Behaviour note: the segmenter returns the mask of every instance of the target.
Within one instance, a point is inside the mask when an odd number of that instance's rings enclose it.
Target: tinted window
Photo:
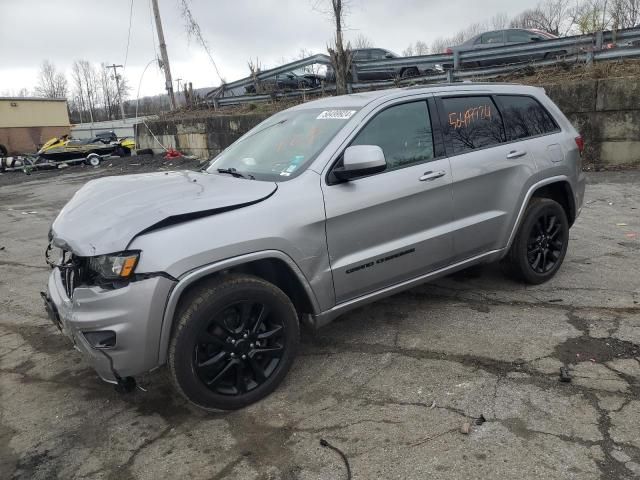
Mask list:
[[[539,38],[539,36],[527,31],[519,30],[513,31],[507,31],[507,42],[516,43],[521,43],[532,42],[531,38],[534,37]]]
[[[430,160],[434,157],[432,130],[426,102],[413,102],[388,108],[377,115],[360,131],[351,145],[376,145],[382,147],[389,170],[397,169],[413,164]]]
[[[548,112],[533,97],[503,95],[498,97],[507,137],[508,141],[550,133],[558,130],[557,126]]]
[[[375,49],[371,51],[371,58],[374,60],[378,60],[386,58],[386,56],[388,52],[384,50],[380,49]]]
[[[504,130],[500,114],[491,98],[484,96],[474,96],[472,97],[458,97],[446,98],[442,100],[445,114],[444,123],[444,129],[454,154],[469,150],[498,144],[504,141]]]
[[[482,35],[481,39],[481,43],[484,44],[489,44],[500,43],[504,42],[503,31],[497,31],[493,32],[489,32]]]
[[[369,59],[369,51],[365,50],[356,50],[358,51],[354,51],[352,56],[352,60],[358,61],[367,60]]]

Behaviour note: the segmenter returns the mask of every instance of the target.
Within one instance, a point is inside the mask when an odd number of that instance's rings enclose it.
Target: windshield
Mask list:
[[[354,108],[343,109],[311,109],[287,111],[276,114],[260,124],[239,140],[234,143],[212,160],[206,171],[210,173],[229,173],[259,180],[285,181],[302,172],[356,112]]]

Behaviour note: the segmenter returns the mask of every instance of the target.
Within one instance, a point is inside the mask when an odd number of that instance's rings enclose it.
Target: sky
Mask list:
[[[124,64],[132,97],[164,93],[164,76],[153,61],[159,48],[148,0],[107,0],[0,0],[0,94],[14,94],[24,87],[31,91],[35,88],[40,64],[46,59],[69,75],[73,60],[85,59],[95,63]],[[332,23],[322,8],[329,5],[329,0],[188,0],[220,72],[227,82],[248,76],[247,61],[258,58],[264,69],[296,59],[302,49],[316,53],[326,53],[326,45],[332,38]],[[346,21],[346,37],[351,40],[363,33],[376,46],[400,53],[411,43],[421,39],[429,44],[437,38],[450,36],[467,25],[488,19],[499,12],[514,15],[537,4],[537,0],[349,0],[350,4]],[[188,36],[178,0],[158,0],[173,78],[191,81],[194,88],[213,87],[221,83],[214,68],[200,44]],[[129,13],[132,6],[131,30],[129,35]]]

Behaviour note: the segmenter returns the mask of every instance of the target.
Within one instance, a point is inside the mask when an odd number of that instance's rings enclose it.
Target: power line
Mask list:
[[[131,0],[130,6],[129,21],[127,40],[126,50],[124,63],[123,66],[123,70],[126,70],[126,68],[130,43],[131,28],[132,22],[133,0]]]

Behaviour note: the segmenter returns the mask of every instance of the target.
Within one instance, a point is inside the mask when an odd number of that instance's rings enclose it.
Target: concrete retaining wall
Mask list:
[[[225,115],[206,118],[196,118],[177,120],[158,120],[151,122],[147,122],[148,128],[143,124],[138,125],[137,132],[137,141],[139,149],[150,148],[157,150],[161,149],[158,140],[163,146],[175,148],[186,154],[194,155],[203,159],[211,158],[228,146],[253,127],[270,116],[269,114],[246,114],[242,115]]]
[[[604,79],[590,79],[560,84],[543,85],[548,95],[554,100],[585,138],[585,162],[600,165],[640,164],[640,79],[630,78],[608,78]],[[269,116],[268,114],[244,114],[177,120],[159,120],[146,123],[162,144],[202,158],[212,158],[251,128]],[[161,147],[142,123],[137,132],[138,148],[152,148],[157,150]]]
[[[585,138],[585,162],[603,166],[629,164],[640,165],[640,79],[626,77],[583,80],[562,84],[544,85],[545,90],[572,122]]]

